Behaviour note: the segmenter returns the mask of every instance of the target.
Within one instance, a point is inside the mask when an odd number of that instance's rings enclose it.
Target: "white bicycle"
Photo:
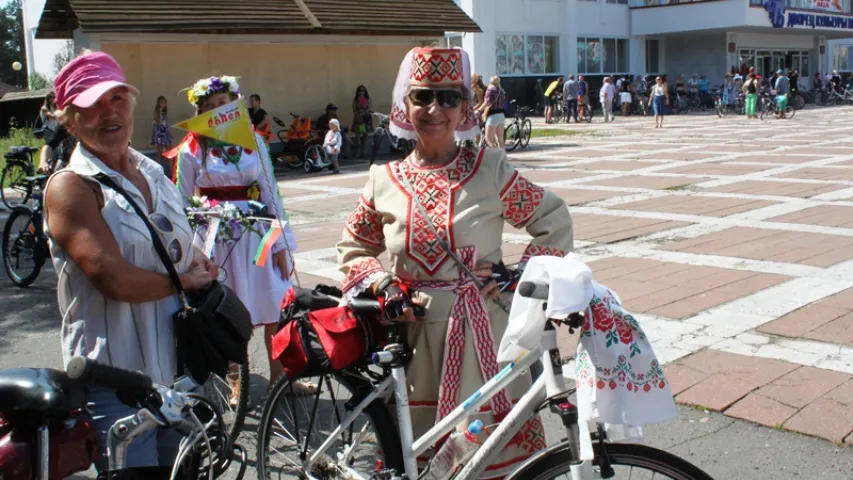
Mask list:
[[[567,328],[572,332],[581,328],[584,316],[577,312],[564,319],[547,321],[540,347],[509,364],[420,438],[413,438],[404,365],[412,353],[402,336],[405,329],[394,324],[388,327],[388,344],[362,364],[314,380],[319,387],[313,396],[293,396],[292,381],[283,375],[271,389],[261,417],[258,442],[258,478],[393,480],[417,480],[420,474],[416,460],[516,378],[534,371],[534,384],[470,458],[452,478],[459,480],[477,479],[529,419],[545,408],[559,416],[565,429],[564,441],[539,452],[515,469],[507,478],[525,480],[563,478],[581,480],[604,478],[696,480],[714,480],[699,468],[668,452],[639,444],[610,443],[602,426],[591,434],[595,456],[592,462],[579,462],[580,438],[577,407],[568,399],[576,390],[565,386],[556,328]],[[357,317],[379,316],[379,302],[355,298],[349,305]],[[548,285],[524,282],[518,288],[522,296],[543,299],[548,297]],[[393,392],[399,422],[391,417],[387,404]],[[283,466],[272,465],[280,456],[285,458]]]

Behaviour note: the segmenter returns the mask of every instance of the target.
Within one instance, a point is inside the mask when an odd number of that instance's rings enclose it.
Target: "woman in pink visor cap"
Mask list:
[[[45,194],[45,226],[50,242],[50,250],[58,279],[58,303],[62,319],[61,343],[64,362],[76,355],[84,355],[96,361],[145,373],[158,383],[172,384],[177,371],[172,315],[181,307],[165,268],[154,249],[148,229],[124,197],[96,180],[104,175],[123,188],[146,213],[167,247],[185,290],[195,290],[217,277],[217,266],[192,246],[192,231],[182,209],[182,196],[157,163],[129,147],[134,126],[133,116],[138,90],[127,83],[119,64],[103,52],[85,52],[61,69],[54,82],[58,119],[79,141],[66,168],[50,177]],[[152,432],[132,443],[127,456],[128,468],[153,467],[154,478],[167,478],[176,454],[179,439],[174,432]],[[118,401],[113,390],[93,389],[88,397],[92,423],[105,445],[107,431],[117,419],[137,413]],[[106,457],[95,462],[99,470],[106,470]],[[165,466],[166,476],[160,476],[158,466]]]

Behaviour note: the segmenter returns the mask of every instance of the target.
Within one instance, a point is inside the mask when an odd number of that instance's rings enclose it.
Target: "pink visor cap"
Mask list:
[[[63,109],[71,104],[81,108],[88,108],[95,104],[105,93],[117,87],[126,87],[135,94],[140,94],[136,88],[128,84],[119,64],[109,55],[103,52],[94,52],[77,57],[60,70],[54,81],[55,100],[58,108]]]

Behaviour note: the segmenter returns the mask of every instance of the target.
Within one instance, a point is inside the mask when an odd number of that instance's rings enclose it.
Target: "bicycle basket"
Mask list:
[[[358,318],[347,306],[338,307],[338,298],[329,295],[330,288],[319,284],[315,290],[291,287],[282,302],[281,317],[278,330],[273,339],[272,357],[280,361],[287,376],[293,378],[326,374],[342,370],[364,360],[375,351],[385,337],[383,328],[377,319]]]

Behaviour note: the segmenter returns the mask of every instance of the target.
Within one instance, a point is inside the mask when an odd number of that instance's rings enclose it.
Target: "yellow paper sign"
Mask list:
[[[174,125],[177,128],[246,148],[257,149],[258,147],[247,109],[242,99],[237,100]]]

